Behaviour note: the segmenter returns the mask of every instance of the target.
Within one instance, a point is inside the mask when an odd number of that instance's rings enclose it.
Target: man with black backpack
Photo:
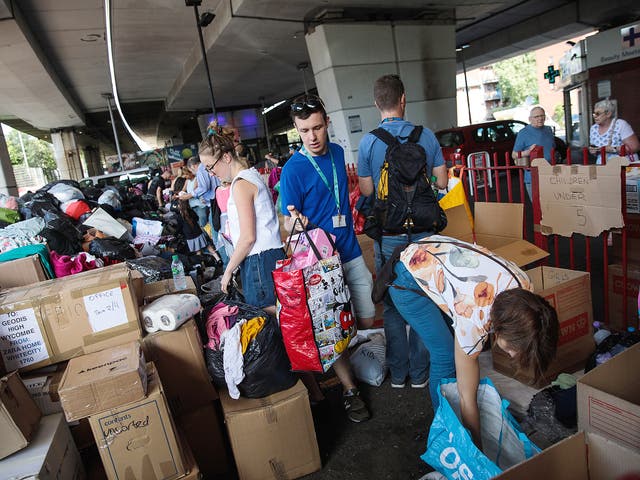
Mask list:
[[[364,136],[359,145],[358,160],[359,187],[363,196],[371,196],[371,209],[370,216],[374,221],[377,232],[369,236],[377,237],[374,246],[377,273],[381,269],[386,259],[391,256],[395,247],[416,241],[438,232],[446,226],[446,218],[439,207],[433,187],[445,188],[447,184],[447,173],[439,142],[429,129],[414,125],[404,119],[406,104],[404,85],[398,75],[384,75],[374,82],[374,99],[382,119],[378,128]],[[404,388],[408,376],[413,388],[424,388],[428,383],[428,353],[422,341],[411,328],[407,339],[405,321],[387,296],[385,300],[383,319],[387,345],[387,359],[393,388]]]

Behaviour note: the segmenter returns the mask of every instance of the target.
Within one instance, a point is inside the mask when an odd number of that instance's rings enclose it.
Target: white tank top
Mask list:
[[[237,180],[241,178],[251,183],[256,186],[258,190],[254,200],[254,207],[256,219],[256,240],[249,254],[250,255],[256,254],[268,250],[282,247],[283,245],[280,233],[280,228],[278,219],[270,191],[264,182],[259,172],[255,168],[251,168],[240,171],[231,184],[231,194],[228,201],[228,221],[229,229],[233,245],[237,245],[240,235],[240,228],[238,211],[234,197],[234,187]]]

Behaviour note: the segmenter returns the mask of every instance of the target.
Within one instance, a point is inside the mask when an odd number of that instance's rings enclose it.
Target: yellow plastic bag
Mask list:
[[[457,206],[464,205],[464,206],[473,229],[473,217],[464,189],[463,185],[459,177],[457,177],[450,175],[448,181],[447,193],[438,201],[443,210],[446,210]]]

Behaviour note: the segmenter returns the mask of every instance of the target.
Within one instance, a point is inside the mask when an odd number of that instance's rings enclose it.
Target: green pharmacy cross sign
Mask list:
[[[555,69],[553,65],[549,65],[546,73],[544,73],[544,78],[548,80],[550,84],[555,84],[556,77],[560,76],[560,71],[556,69]]]

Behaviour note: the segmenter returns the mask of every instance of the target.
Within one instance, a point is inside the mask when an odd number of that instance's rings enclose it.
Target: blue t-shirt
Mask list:
[[[358,157],[358,176],[363,177],[372,177],[375,189],[378,185],[380,174],[380,170],[384,161],[387,148],[387,145],[372,134],[370,132],[362,138],[359,146]],[[429,129],[424,128],[418,143],[424,148],[426,153],[427,173],[431,176],[433,168],[444,165],[444,160],[441,148],[434,134]],[[400,142],[405,142],[415,127],[412,123],[405,120],[397,121],[382,122],[378,125],[393,135],[399,138]]]
[[[353,227],[353,222],[349,202],[348,184],[343,149],[338,144],[329,143],[330,153],[320,156],[313,157],[327,180],[329,189],[307,157],[299,152],[293,154],[282,169],[280,180],[280,196],[283,215],[289,216],[287,205],[294,205],[299,212],[308,217],[310,222],[336,236],[336,243],[342,262],[346,263],[362,254]],[[346,217],[346,227],[333,228],[333,217],[338,214],[334,193],[333,173],[331,155],[335,163],[339,190],[340,206],[340,213]]]
[[[546,160],[551,161],[551,151],[555,146],[555,141],[552,129],[548,125],[538,128],[528,125],[521,130],[517,134],[513,149],[516,152],[522,151],[529,148],[533,144],[543,147],[543,155]]]

